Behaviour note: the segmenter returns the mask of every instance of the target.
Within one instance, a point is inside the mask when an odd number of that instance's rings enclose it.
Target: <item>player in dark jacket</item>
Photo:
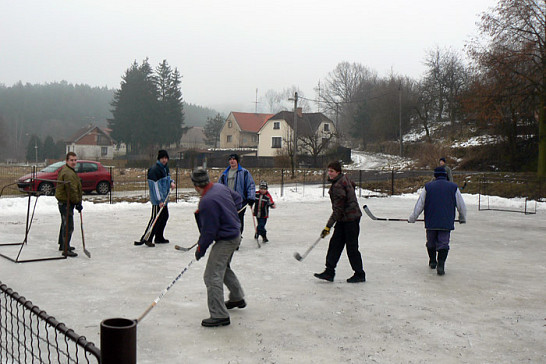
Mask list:
[[[437,269],[437,275],[445,275],[445,262],[449,251],[450,231],[454,230],[455,208],[457,208],[459,215],[459,222],[462,224],[466,222],[466,207],[458,186],[454,183],[447,180],[448,176],[444,167],[437,167],[434,171],[435,180],[426,184],[414,208],[413,212],[408,219],[408,223],[414,223],[424,209],[426,236],[426,245],[429,258],[429,267],[432,269]]]
[[[274,208],[276,207],[271,195],[268,191],[268,186],[266,181],[261,181],[259,186],[259,190],[256,192],[256,196],[253,211],[253,213],[257,220],[257,230],[255,236],[255,240],[261,235],[265,244],[270,240],[267,239],[265,225],[266,225],[269,213],[269,207]]]
[[[365,274],[363,267],[362,258],[358,248],[359,225],[362,214],[355,193],[355,183],[349,179],[347,175],[341,173],[341,164],[336,161],[328,164],[328,177],[332,184],[329,191],[333,211],[326,225],[321,234],[322,239],[330,233],[330,229],[335,225],[334,233],[330,241],[326,258],[326,268],[324,272],[314,274],[315,277],[332,282],[334,280],[335,270],[343,249],[346,247],[347,253],[351,266],[354,271],[354,275],[346,280],[350,283],[365,282]]]

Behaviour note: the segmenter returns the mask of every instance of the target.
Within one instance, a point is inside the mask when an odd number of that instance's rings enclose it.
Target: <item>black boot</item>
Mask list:
[[[437,266],[436,254],[436,250],[433,248],[427,248],[429,259],[429,266],[431,269],[435,269]]]
[[[264,234],[262,235],[263,239],[263,242],[266,243],[269,241],[267,238],[266,234]]]
[[[325,280],[331,282],[333,282],[335,274],[336,273],[327,268],[324,272],[320,273],[316,273],[313,275],[317,278]]]
[[[444,266],[445,268],[445,262],[447,258],[448,253],[448,249],[441,249],[439,250],[438,251],[438,257],[437,274],[440,275],[444,275],[445,273]]]

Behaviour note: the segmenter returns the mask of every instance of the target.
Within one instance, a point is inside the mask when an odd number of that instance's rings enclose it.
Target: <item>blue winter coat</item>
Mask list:
[[[235,191],[239,193],[242,197],[243,201],[243,206],[247,204],[249,200],[255,201],[255,183],[249,171],[239,165],[236,173],[235,182]],[[220,177],[218,182],[228,187],[228,172],[231,167],[227,167]]]
[[[164,165],[160,161],[156,161],[158,162],[148,170],[147,178],[150,194],[150,200],[153,205],[158,205],[162,202],[164,202],[169,192],[172,180],[170,174],[168,166]]]

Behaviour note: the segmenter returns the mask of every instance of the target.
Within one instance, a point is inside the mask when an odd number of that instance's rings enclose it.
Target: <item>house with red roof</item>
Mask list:
[[[227,118],[220,133],[220,148],[257,148],[259,140],[258,137],[258,132],[268,119],[275,114],[250,113],[238,112],[231,112]]]
[[[104,159],[112,159],[114,155],[114,141],[106,131],[97,126],[91,124],[82,128],[66,141],[66,152],[75,152],[79,159],[89,159],[93,160]]]

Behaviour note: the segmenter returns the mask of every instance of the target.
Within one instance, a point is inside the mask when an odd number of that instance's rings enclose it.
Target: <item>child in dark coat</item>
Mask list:
[[[276,207],[271,195],[269,194],[268,190],[268,186],[266,181],[260,181],[259,189],[256,193],[255,202],[253,208],[253,213],[257,220],[257,230],[255,236],[255,240],[261,235],[264,243],[270,241],[267,239],[265,226],[268,218],[269,208],[274,208]]]

